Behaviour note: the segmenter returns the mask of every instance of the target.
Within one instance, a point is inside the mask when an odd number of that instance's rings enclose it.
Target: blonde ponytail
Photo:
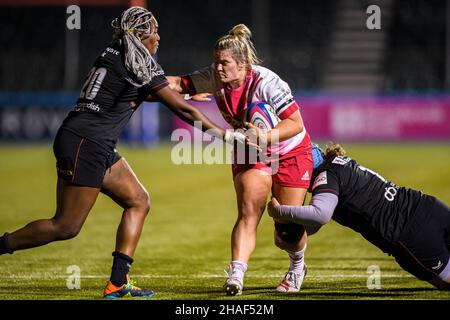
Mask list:
[[[251,40],[252,34],[250,30],[246,25],[242,24],[238,24],[231,29],[228,34],[222,37],[216,42],[215,47],[215,52],[226,50],[231,50],[234,59],[239,62],[243,62],[248,68],[252,65],[256,65],[262,62],[257,56],[255,48]]]
[[[249,28],[244,24],[239,24],[235,26],[228,32],[228,35],[245,38],[249,41],[251,40],[252,34]]]

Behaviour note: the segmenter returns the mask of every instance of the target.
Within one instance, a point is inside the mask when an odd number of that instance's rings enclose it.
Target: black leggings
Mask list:
[[[419,279],[427,281],[437,277],[446,268],[450,258],[450,208],[435,197],[424,195],[416,211],[415,215],[410,222],[406,229],[395,243],[396,247],[393,255],[400,266],[415,276]]]

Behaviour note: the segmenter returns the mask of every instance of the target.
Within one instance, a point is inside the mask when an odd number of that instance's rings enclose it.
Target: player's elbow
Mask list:
[[[290,120],[294,123],[292,125],[296,134],[297,134],[301,133],[304,129],[304,125],[302,120],[300,116],[298,117],[296,117],[292,120]]]
[[[319,226],[323,226],[327,224],[330,220],[330,219],[322,217],[323,218],[319,219],[317,225]]]
[[[285,120],[290,132],[292,136],[294,136],[300,133],[304,130],[304,125],[301,117],[299,113],[300,112],[295,112],[293,115]]]
[[[302,121],[301,120],[298,124],[298,129],[299,133],[304,131],[305,129],[304,125]]]
[[[300,123],[296,123],[293,130],[294,131],[294,135],[296,135],[302,132],[303,132],[304,128],[303,124],[301,121]]]

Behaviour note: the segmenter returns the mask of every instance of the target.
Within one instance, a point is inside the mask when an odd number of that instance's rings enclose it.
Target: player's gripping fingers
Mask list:
[[[212,94],[210,93],[198,93],[198,94],[191,96],[191,100],[201,102],[205,102],[213,100],[211,98]]]
[[[249,122],[245,122],[244,124],[247,129],[256,129],[257,127],[251,123]]]
[[[267,132],[264,131],[257,127],[253,124],[248,122],[245,122],[245,127],[247,128],[246,135],[249,137],[250,141],[264,147],[267,146],[268,142],[267,136]]]

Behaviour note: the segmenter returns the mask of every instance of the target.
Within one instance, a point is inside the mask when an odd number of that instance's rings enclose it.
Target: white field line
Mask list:
[[[183,275],[165,275],[139,274],[132,277],[136,279],[142,278],[169,279],[209,278],[226,278],[226,275],[216,274],[205,274]],[[65,279],[73,275],[72,274],[62,275],[47,275],[37,274],[35,275],[18,275],[0,276],[0,279]],[[339,278],[366,278],[370,275],[362,274],[333,274],[329,275],[307,275],[308,279],[316,279]],[[285,274],[270,274],[268,275],[246,275],[246,278],[282,278]],[[396,274],[381,274],[381,278],[412,278],[412,275]],[[109,275],[80,275],[80,279],[105,279],[109,277]]]

